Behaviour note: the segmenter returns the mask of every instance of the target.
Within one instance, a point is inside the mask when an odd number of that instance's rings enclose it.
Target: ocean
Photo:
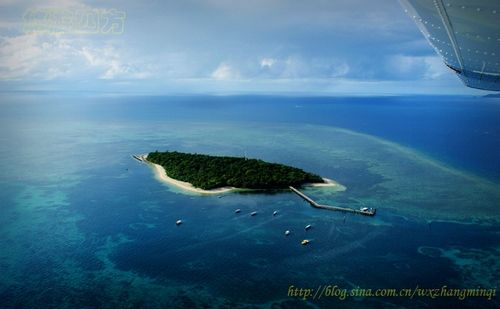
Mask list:
[[[360,97],[214,96],[146,96],[32,93],[5,93],[0,96],[0,308],[388,308],[439,308],[457,306],[468,308],[492,308],[500,306],[498,297],[486,293],[499,287],[500,259],[500,99],[494,98],[455,96]],[[167,150],[252,157],[290,165],[336,180],[347,189],[305,188],[305,192],[320,202],[354,208],[373,207],[378,211],[374,218],[315,209],[289,191],[226,194],[219,196],[198,196],[158,182],[149,167],[132,159],[130,155]],[[304,238],[312,241],[307,247],[299,244]],[[185,222],[177,227],[178,218]]]

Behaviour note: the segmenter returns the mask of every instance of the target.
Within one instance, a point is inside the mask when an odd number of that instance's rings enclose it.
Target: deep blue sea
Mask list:
[[[145,96],[32,93],[7,93],[0,95],[0,308],[427,308],[494,308],[500,306],[497,296],[490,296],[500,284],[500,99],[458,96],[364,97],[210,96]],[[218,196],[199,196],[158,182],[150,167],[132,159],[131,154],[141,154],[156,150],[168,150],[252,157],[299,167],[339,182],[346,189],[304,188],[305,192],[323,203],[355,208],[364,207],[378,208],[374,218],[314,209],[291,192],[231,193]],[[369,296],[367,291],[407,290],[416,293],[412,296]],[[312,294],[302,297],[292,294],[295,287]],[[362,290],[366,294],[341,297],[344,288],[349,294]],[[451,294],[455,292],[471,293],[463,298]],[[299,244],[304,238],[312,241],[306,247]],[[178,218],[185,223],[176,227]]]

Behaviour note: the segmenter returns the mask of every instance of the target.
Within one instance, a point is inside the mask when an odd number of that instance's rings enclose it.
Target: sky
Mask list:
[[[396,0],[234,0],[92,1],[75,0],[55,1],[0,0],[0,91],[79,91],[158,94],[281,94],[326,95],[481,94],[488,92],[466,88],[434,51]],[[86,23],[74,23],[83,16],[87,16]]]

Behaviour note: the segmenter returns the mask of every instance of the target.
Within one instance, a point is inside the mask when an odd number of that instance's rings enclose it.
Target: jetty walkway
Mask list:
[[[336,211],[346,212],[364,215],[367,216],[374,216],[376,213],[376,209],[371,208],[367,208],[355,209],[336,206],[327,205],[323,205],[319,204],[305,194],[300,191],[297,189],[291,186],[289,186],[290,190],[298,195],[302,198],[312,206],[316,208],[331,210]]]

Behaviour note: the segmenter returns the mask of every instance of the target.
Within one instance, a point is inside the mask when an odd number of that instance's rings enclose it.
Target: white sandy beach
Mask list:
[[[315,183],[309,184],[306,186],[321,187],[338,187],[340,188],[345,187],[331,179],[325,178],[321,178],[326,182],[322,183]]]
[[[194,187],[191,183],[180,181],[175,179],[168,176],[164,168],[160,165],[149,162],[146,155],[141,156],[141,158],[150,165],[151,165],[155,174],[155,178],[167,184],[172,185],[184,190],[195,193],[202,194],[219,194],[226,193],[238,190],[237,188],[231,187],[223,187],[215,189],[210,190],[206,190]]]

